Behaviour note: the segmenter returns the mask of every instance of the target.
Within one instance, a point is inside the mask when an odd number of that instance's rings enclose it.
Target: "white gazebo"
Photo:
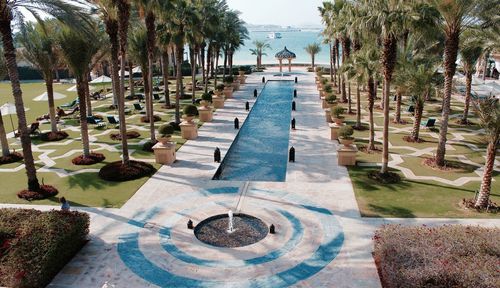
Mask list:
[[[280,72],[282,72],[282,63],[284,59],[287,60],[288,60],[288,71],[291,72],[291,65],[292,59],[294,59],[296,58],[296,54],[288,50],[285,45],[283,50],[277,53],[276,53],[275,57],[279,62]]]

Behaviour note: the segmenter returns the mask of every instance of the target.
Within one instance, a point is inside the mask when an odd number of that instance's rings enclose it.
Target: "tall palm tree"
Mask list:
[[[58,42],[63,56],[67,65],[75,77],[77,84],[77,91],[79,103],[80,118],[81,136],[83,148],[83,157],[85,158],[90,156],[90,148],[86,110],[85,92],[88,85],[87,78],[91,62],[93,57],[98,51],[101,46],[91,35],[94,27],[89,27],[89,31],[79,31],[67,28],[63,29],[58,36]]]
[[[0,111],[0,142],[2,149],[2,156],[6,156],[10,155],[10,151],[6,132],[4,125],[2,115]],[[0,46],[0,80],[2,80],[6,77],[7,73],[7,69],[5,59],[3,55],[3,50]]]
[[[24,158],[24,162],[28,180],[28,190],[33,191],[39,191],[40,187],[36,173],[36,169],[32,152],[31,141],[27,125],[26,116],[24,110],[24,104],[17,66],[16,55],[16,50],[14,46],[12,30],[11,24],[15,21],[23,22],[24,18],[19,11],[21,9],[36,16],[35,19],[40,19],[40,13],[45,13],[52,16],[68,25],[73,25],[79,22],[74,19],[84,19],[85,15],[80,7],[76,7],[71,3],[59,0],[33,0],[29,1],[9,0],[0,0],[0,30],[5,57],[7,64],[9,78],[11,83],[14,100],[17,111],[19,132]]]
[[[475,72],[475,68],[478,61],[483,52],[483,43],[480,38],[474,36],[475,33],[467,33],[467,35],[464,35],[459,52],[460,52],[461,60],[463,67],[465,75],[465,99],[464,110],[462,118],[460,121],[463,124],[467,124],[470,105],[471,95],[472,77]]]
[[[41,73],[45,81],[48,99],[49,113],[51,126],[51,130],[53,133],[57,132],[57,125],[54,98],[53,84],[54,78],[54,70],[57,70],[58,55],[55,49],[54,29],[49,23],[39,24],[36,26],[29,22],[21,31],[20,35],[17,39],[23,47],[21,55],[24,59],[36,67]]]
[[[252,49],[248,49],[251,51],[251,54],[256,56],[257,60],[257,69],[261,69],[262,61],[262,56],[267,56],[267,55],[264,50],[271,49],[271,45],[265,41],[255,40],[253,42],[253,45],[256,47]]]
[[[170,93],[168,84],[169,80],[169,74],[170,69],[169,65],[170,61],[170,53],[172,46],[172,33],[170,30],[170,25],[164,21],[164,17],[160,16],[160,23],[157,30],[158,36],[158,44],[159,44],[162,66],[162,73],[164,85],[165,103],[165,108],[171,108]]]
[[[491,184],[497,148],[500,140],[500,104],[498,99],[492,98],[481,101],[474,101],[474,106],[480,120],[480,124],[485,131],[488,142],[486,160],[479,194],[476,200],[475,206],[479,208],[484,208],[488,206],[489,202],[489,198],[491,191]]]
[[[321,50],[321,46],[317,43],[311,43],[313,44],[309,44],[304,48],[307,53],[311,56],[311,62],[312,68],[314,71],[315,65],[315,57]]]

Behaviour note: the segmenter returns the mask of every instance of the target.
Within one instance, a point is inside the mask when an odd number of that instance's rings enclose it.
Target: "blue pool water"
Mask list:
[[[291,105],[293,97],[294,81],[268,81],[258,98],[221,164],[213,179],[220,180],[253,181],[285,181],[288,158],[288,151],[291,114]]]

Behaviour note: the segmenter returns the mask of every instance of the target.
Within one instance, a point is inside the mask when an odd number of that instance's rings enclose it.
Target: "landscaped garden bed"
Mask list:
[[[127,139],[132,139],[141,137],[140,136],[140,134],[138,132],[134,131],[127,131],[126,136]],[[122,139],[120,134],[118,133],[113,133],[109,135],[112,140],[120,140]]]
[[[498,270],[498,264],[500,260],[500,229],[454,225],[436,227],[387,225],[376,231],[374,238],[374,258],[383,287],[474,287],[478,288],[485,287],[498,287],[500,283],[500,274]]]
[[[48,132],[40,134],[40,139],[43,141],[49,142],[62,140],[68,137],[69,136],[68,133],[67,133],[63,131],[58,131],[54,132]]]
[[[19,192],[17,194],[18,197],[29,201],[38,200],[49,198],[54,196],[58,194],[58,190],[54,187],[50,185],[40,185],[39,189],[36,191],[31,191],[26,189]]]
[[[121,161],[112,162],[101,168],[99,172],[99,177],[104,180],[111,181],[117,181],[117,182],[133,180],[138,179],[145,176],[150,176],[154,174],[156,170],[152,165],[144,162],[136,161],[131,160],[129,165],[123,165]]]
[[[79,250],[85,245],[89,231],[89,216],[85,213],[56,211],[42,212],[37,210],[17,209],[0,209],[0,286],[15,287],[45,287],[52,279]]]
[[[88,157],[84,157],[84,155],[81,155],[73,159],[72,158],[72,163],[76,165],[92,165],[101,162],[105,160],[105,156],[104,155],[100,153],[96,153],[92,152]]]
[[[6,156],[0,156],[0,165],[4,164],[8,164],[23,160],[23,155],[17,152],[13,152]]]

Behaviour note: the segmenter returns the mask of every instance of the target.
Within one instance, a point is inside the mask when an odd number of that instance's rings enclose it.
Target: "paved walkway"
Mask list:
[[[218,146],[224,156],[237,132],[233,127],[234,116],[244,121],[248,113],[244,108],[245,101],[254,102],[253,89],[262,90],[261,77],[272,78],[275,70],[249,76],[248,83],[227,102],[225,108],[217,111],[214,122],[204,124],[199,131],[199,138],[183,145],[177,155],[178,161],[171,166],[164,166],[120,209],[92,209],[91,241],[56,277],[50,287],[307,287],[381,287],[371,254],[373,230],[387,222],[407,223],[462,223],[500,226],[500,220],[393,219],[369,219],[361,217],[346,168],[337,166],[336,143],[329,140],[329,133],[319,101],[312,73],[299,72],[297,88],[297,111],[292,113],[297,123],[297,130],[291,132],[290,143],[296,150],[296,162],[288,164],[286,182],[244,182],[211,180],[218,166],[213,160],[213,150]],[[209,216],[226,213],[230,209],[257,216],[267,224],[276,226],[278,232],[253,245],[239,248],[217,248],[201,243],[186,226],[188,219],[192,219],[195,225]]]

